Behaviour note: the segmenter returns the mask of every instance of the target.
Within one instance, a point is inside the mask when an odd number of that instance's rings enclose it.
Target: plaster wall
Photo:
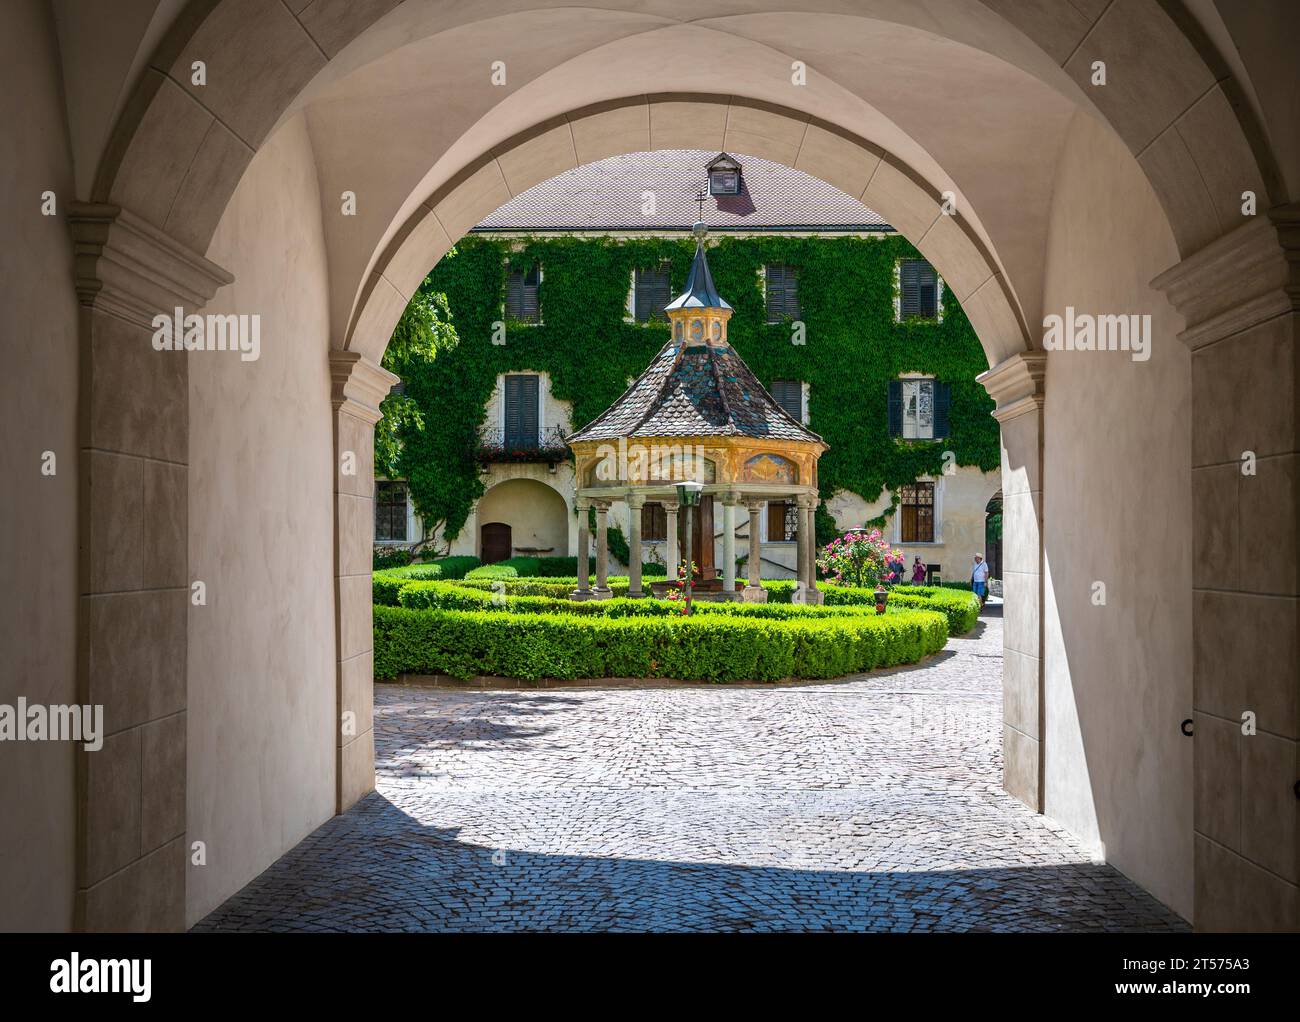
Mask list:
[[[1126,352],[1055,351],[1047,359],[1044,455],[1044,812],[1104,853],[1109,862],[1187,918],[1192,912],[1192,742],[1178,730],[1192,706],[1192,530],[1190,480],[1190,354],[1177,336],[1183,321],[1147,282],[1179,258],[1165,216],[1127,148],[1088,116],[1077,117],[1061,157],[1051,213],[1044,308],[1049,312],[1150,313],[1153,355],[1138,363]],[[1105,583],[1105,606],[1094,604],[1095,582]]]
[[[61,95],[54,28],[45,3],[23,0],[0,6],[0,66],[5,67],[6,87],[0,91],[0,117],[7,155],[0,163],[0,232],[7,252],[0,260],[0,337],[5,365],[0,382],[0,606],[0,702],[13,707],[21,695],[33,704],[72,704],[78,702],[76,677],[78,448],[75,398],[78,388],[77,302],[72,285],[72,254],[65,214],[73,193],[73,175]],[[67,742],[0,742],[0,930],[66,930],[72,927],[75,885],[75,771],[73,746]],[[41,216],[41,195],[53,190],[59,215]],[[42,456],[53,452],[55,475],[42,475]]]
[[[306,131],[300,120],[287,125],[257,154],[221,221],[207,255],[233,273],[237,281],[216,293],[208,312],[261,315],[261,358],[247,362],[230,352],[195,352],[190,367],[189,559],[191,576],[207,585],[207,606],[190,607],[188,633],[188,839],[206,844],[207,865],[188,867],[186,923],[200,919],[332,815],[335,795],[335,669],[333,469],[325,259],[316,178]]]

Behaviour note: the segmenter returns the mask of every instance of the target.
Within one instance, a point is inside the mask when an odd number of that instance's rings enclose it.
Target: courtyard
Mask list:
[[[1174,931],[1188,925],[1050,821],[1003,791],[1001,767],[1002,607],[993,600],[975,628],[923,663],[830,683],[788,686],[528,687],[495,690],[375,686],[377,790],[323,826],[195,927],[195,931]]]

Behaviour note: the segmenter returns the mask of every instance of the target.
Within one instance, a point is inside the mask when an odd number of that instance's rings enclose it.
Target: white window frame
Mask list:
[[[937,378],[929,374],[912,372],[901,374],[897,379],[903,385],[902,392],[903,414],[902,433],[898,439],[907,440],[930,441],[937,439],[934,435],[935,428],[934,417],[938,383]],[[931,432],[929,436],[919,435],[919,423],[917,436],[907,436],[907,384],[924,382],[929,381],[935,389],[932,393],[932,407],[930,428]]]

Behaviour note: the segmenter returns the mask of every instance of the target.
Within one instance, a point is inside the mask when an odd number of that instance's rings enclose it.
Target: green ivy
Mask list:
[[[901,237],[722,237],[708,252],[717,287],[734,308],[728,338],[765,386],[782,377],[810,383],[810,423],[831,447],[818,463],[822,498],[843,488],[873,502],[882,491],[942,470],[944,450],[953,450],[957,464],[992,471],[1000,461],[997,423],[988,415],[994,404],[974,378],[987,364],[977,337],[950,292],[944,289],[942,322],[894,322],[894,265],[899,259],[920,257],[912,245]],[[406,394],[421,414],[378,428],[397,435],[393,472],[408,479],[414,505],[429,529],[441,525],[449,538],[458,534],[484,488],[472,452],[498,374],[531,370],[548,372],[553,397],[572,403],[575,428],[591,421],[615,401],[669,339],[667,323],[625,323],[630,271],[668,260],[674,292],[682,286],[694,251],[691,239],[525,238],[515,243],[470,235],[440,261],[421,286],[397,331],[409,333],[417,316],[440,331],[433,345],[404,345],[405,354],[386,356],[385,365],[406,381]],[[951,384],[950,437],[944,440],[901,442],[887,434],[887,382],[912,370]],[[494,324],[500,319],[506,259],[541,262],[540,324],[507,323],[503,344],[493,344]],[[797,266],[805,344],[793,345],[790,323],[768,324],[758,278],[763,265],[777,261]],[[437,315],[449,309],[451,331]],[[825,514],[817,519],[822,533],[830,528]]]

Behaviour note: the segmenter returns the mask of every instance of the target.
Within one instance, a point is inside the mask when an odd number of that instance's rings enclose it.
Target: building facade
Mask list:
[[[421,404],[426,420],[444,415],[451,389],[479,387],[483,399],[459,412],[475,429],[460,445],[444,444],[439,462],[471,493],[458,526],[438,515],[426,533],[418,482],[377,481],[375,538],[378,545],[415,545],[492,562],[515,556],[574,556],[580,543],[574,471],[563,439],[618,397],[668,336],[664,309],[685,278],[690,241],[684,228],[701,215],[736,290],[737,344],[776,403],[813,432],[831,426],[836,471],[822,488],[818,527],[823,543],[831,531],[877,526],[904,552],[909,573],[919,557],[930,578],[965,579],[974,553],[988,550],[990,507],[999,488],[996,427],[983,392],[972,383],[983,359],[977,339],[934,269],[872,209],[812,177],[768,161],[740,155],[675,150],[616,157],[570,171],[522,193],[486,219],[430,274],[425,287],[445,293],[460,343],[497,356],[501,370],[474,382],[462,378],[425,390]],[[774,501],[754,510],[737,508],[742,567],[756,529],[762,578],[795,578],[798,549],[796,503]],[[664,508],[642,507],[639,528],[645,561],[667,564],[671,557]],[[610,347],[609,368],[628,375],[573,378],[566,365],[572,353],[593,344]],[[621,539],[632,532],[626,506],[609,510],[610,531]],[[714,528],[715,563],[723,563],[721,519]],[[616,542],[612,549],[617,570],[626,545]]]

